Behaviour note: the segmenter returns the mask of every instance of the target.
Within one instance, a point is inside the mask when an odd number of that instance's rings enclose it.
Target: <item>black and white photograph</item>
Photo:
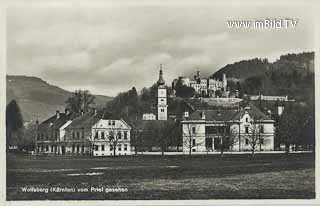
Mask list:
[[[197,200],[196,204],[209,200],[237,200],[241,201],[262,200],[297,200],[316,201],[316,95],[318,42],[319,37],[318,4],[298,1],[288,4],[283,1],[268,3],[264,1],[241,3],[237,1],[169,2],[151,1],[95,2],[80,4],[56,1],[26,3],[8,4],[5,8],[5,34],[6,68],[4,72],[5,120],[1,145],[4,149],[5,173],[5,201],[8,205],[17,201],[35,202],[54,201],[88,201],[88,205],[100,200],[106,204],[110,201],[151,201],[166,200],[171,202]]]

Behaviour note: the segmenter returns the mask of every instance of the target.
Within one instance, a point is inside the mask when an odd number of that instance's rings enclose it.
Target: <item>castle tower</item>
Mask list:
[[[159,80],[157,81],[158,89],[158,93],[157,97],[158,101],[157,108],[158,112],[157,119],[160,120],[167,120],[167,90],[165,86],[165,82],[163,78],[163,76],[162,65],[160,64]]]

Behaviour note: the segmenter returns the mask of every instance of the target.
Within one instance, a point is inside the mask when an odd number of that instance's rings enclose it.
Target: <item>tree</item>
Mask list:
[[[121,134],[118,133],[114,127],[112,127],[109,134],[109,138],[110,146],[113,152],[113,157],[116,157],[116,150],[119,144],[119,139]]]
[[[35,140],[37,133],[37,125],[32,123],[28,125],[28,126],[23,129],[23,134],[19,142],[18,143],[19,149],[27,151],[31,151],[35,149]]]
[[[245,138],[247,139],[249,145],[250,145],[252,153],[252,156],[254,156],[255,150],[256,150],[259,143],[260,142],[262,141],[262,136],[259,121],[255,120],[253,120],[252,122],[251,120],[251,124],[248,128],[248,133],[245,134]]]
[[[195,147],[202,144],[201,143],[201,142],[196,143],[196,139],[198,130],[197,126],[193,126],[193,124],[187,123],[183,125],[183,147],[184,145],[187,149],[188,147],[189,155],[190,156],[191,156],[192,150]]]
[[[180,80],[179,80],[176,85],[174,89],[176,90],[176,95],[177,97],[181,97],[188,98],[194,96],[195,92],[194,88],[190,87],[187,86],[182,84]]]
[[[282,114],[279,119],[278,129],[277,131],[277,135],[280,141],[280,143],[285,144],[285,149],[288,154],[290,150],[290,145],[295,144],[296,144],[300,134],[301,125],[299,123],[299,119],[300,117],[296,115],[294,110],[292,106],[287,106],[284,110]]]
[[[76,90],[72,95],[72,96],[68,98],[65,102],[66,103],[66,107],[72,112],[76,113],[87,112],[94,107],[95,103],[95,97],[87,90]]]
[[[16,144],[18,143],[21,138],[22,134],[23,124],[23,115],[22,117],[21,111],[16,101],[14,100],[13,100],[7,105],[6,110],[6,142],[7,150],[8,152],[9,145]]]
[[[219,127],[218,131],[218,135],[220,139],[219,144],[220,142],[219,148],[220,146],[220,155],[223,156],[223,154],[224,150],[232,148],[234,144],[238,141],[236,130],[233,128],[230,132],[230,126],[229,122],[225,121],[224,120],[223,125],[225,126]]]

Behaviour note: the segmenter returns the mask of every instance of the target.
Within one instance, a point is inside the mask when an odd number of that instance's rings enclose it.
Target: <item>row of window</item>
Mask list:
[[[123,133],[119,131],[118,132],[110,131],[108,137],[109,135],[109,139],[111,140],[115,139],[119,139],[119,140],[123,138],[125,140],[129,139],[128,138],[128,133],[129,132],[125,131]],[[101,139],[105,139],[107,134],[106,133],[102,131],[101,133],[100,131],[100,137]],[[99,139],[99,132],[97,132],[99,131],[95,132],[95,136],[94,137],[95,139]]]
[[[122,151],[122,144],[119,144],[118,146],[111,144],[109,146],[109,150],[112,151],[113,151],[114,147],[115,149],[115,146],[118,151]],[[95,151],[105,151],[105,145],[95,145],[94,148]],[[127,144],[123,144],[123,151],[127,151],[128,150],[128,146]]]
[[[263,145],[264,143],[264,139],[262,138],[258,141],[258,145],[259,144]],[[192,145],[193,147],[196,146],[196,139],[192,139]],[[249,139],[245,139],[245,145],[249,145]]]
[[[40,131],[37,135],[37,140],[49,140],[49,136],[48,133],[40,133]],[[55,139],[58,139],[58,132],[51,132],[50,135],[50,139],[53,137],[55,137]]]

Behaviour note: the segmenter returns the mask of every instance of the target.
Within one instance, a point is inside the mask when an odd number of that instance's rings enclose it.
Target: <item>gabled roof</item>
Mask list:
[[[202,120],[203,114],[205,115],[205,120],[208,121],[231,121],[238,111],[236,110],[197,110],[190,115],[189,118],[184,118],[184,120]]]
[[[97,112],[91,111],[92,112],[83,113],[85,114],[81,115],[73,120],[71,124],[67,127],[67,129],[74,128],[90,128],[100,120],[102,119],[107,120],[120,120],[122,119],[118,117],[110,113],[109,113],[102,111]]]
[[[59,117],[57,120],[57,114],[56,114],[39,124],[38,129],[40,130],[44,130],[50,128],[55,128],[57,129],[63,126],[66,122],[75,118],[78,117],[78,114],[72,113],[68,114],[68,115],[64,113],[59,113]]]
[[[239,120],[247,111],[250,116],[251,117],[255,120],[272,120],[271,117],[270,117],[264,113],[262,111],[252,104],[251,103],[248,107],[248,109],[244,109],[240,110],[234,118],[235,120]]]
[[[271,120],[272,122],[272,119],[256,107],[253,105],[249,105],[251,106],[240,110],[198,110],[192,113],[188,118],[185,118],[182,120],[186,121],[191,120],[197,120],[214,121],[218,121],[216,122],[223,121],[239,121],[242,116],[247,112],[253,119],[258,120],[266,121]],[[205,119],[202,119],[203,115],[205,115]]]

